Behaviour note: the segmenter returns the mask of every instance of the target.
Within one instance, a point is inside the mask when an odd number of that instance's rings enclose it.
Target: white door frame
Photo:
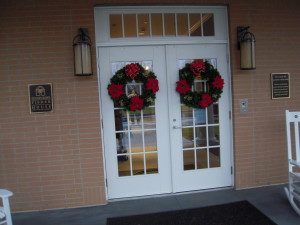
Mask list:
[[[96,42],[97,59],[99,60],[101,52],[100,52],[98,47],[129,46],[135,46],[139,45],[141,46],[152,45],[185,44],[227,44],[227,62],[229,87],[228,88],[229,93],[228,97],[229,109],[230,107],[229,117],[231,117],[232,100],[231,85],[231,70],[229,60],[229,42],[228,33],[227,10],[227,6],[184,6],[186,7],[178,6],[149,6],[145,7],[141,6],[131,7],[95,7]],[[196,38],[192,37],[187,38],[183,37],[171,37],[155,38],[155,40],[151,38],[130,38],[114,40],[109,37],[109,30],[108,15],[112,13],[122,13],[125,11],[131,13],[185,13],[200,13],[210,12],[214,13],[215,19],[215,36],[211,37]],[[230,137],[231,147],[231,165],[234,166],[233,161],[233,138],[232,119],[230,122],[230,131],[231,139]],[[99,88],[100,90],[100,83],[101,69],[97,61],[97,67]],[[103,111],[101,96],[99,91],[100,111],[101,122]],[[102,125],[101,134],[102,135],[103,155],[105,160],[105,147],[103,139],[104,134]],[[104,165],[105,177],[106,175],[106,163],[104,159]],[[235,181],[232,173],[232,183]]]

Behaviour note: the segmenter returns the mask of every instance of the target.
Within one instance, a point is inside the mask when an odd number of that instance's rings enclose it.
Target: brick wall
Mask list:
[[[0,111],[1,115],[0,122],[1,141],[0,148],[1,153],[0,164],[0,188],[7,188],[15,193],[11,204],[14,211],[43,209],[72,207],[105,203],[104,173],[100,129],[98,89],[95,54],[93,48],[94,70],[94,76],[88,77],[74,77],[73,72],[73,55],[72,42],[78,28],[85,27],[89,29],[92,40],[95,40],[94,35],[93,4],[84,6],[68,1],[9,1],[1,5],[0,71]],[[52,83],[54,99],[54,112],[42,114],[29,114],[28,84],[40,84],[42,83]]]
[[[0,188],[7,188],[14,192],[11,204],[14,211],[35,210],[105,204],[104,174],[99,117],[98,85],[96,71],[95,49],[93,49],[94,69],[94,77],[73,77],[72,40],[78,28],[83,27],[89,28],[91,38],[95,41],[93,14],[93,5],[105,2],[94,0],[77,1],[63,0],[3,0],[0,7],[0,152]],[[162,1],[139,0],[129,1],[104,1],[109,4],[142,3],[156,4],[161,3],[185,3],[208,4],[223,3],[228,4],[231,50],[234,133],[235,188],[242,188],[287,182],[287,172],[285,140],[284,109],[299,110],[300,92],[299,86],[300,80],[300,27],[300,3],[296,0],[250,0],[244,1],[236,0]],[[236,26],[250,26],[257,39],[257,69],[253,71],[239,71],[239,53],[236,48]],[[30,114],[28,102],[28,84],[45,83],[53,83],[54,105],[54,113]],[[271,72],[291,72],[291,99],[283,100],[271,100],[270,77]],[[239,114],[239,99],[249,99],[249,114]]]
[[[299,68],[300,52],[299,38],[300,30],[298,25],[300,21],[300,2],[292,0],[284,1],[245,1],[230,5],[230,15],[232,67],[233,79],[232,85],[233,89],[234,129],[234,143],[236,186],[238,188],[242,188],[267,185],[287,182],[287,157],[285,127],[285,109],[300,111],[299,99],[300,66]],[[256,35],[257,65],[257,69],[253,71],[243,71],[239,70],[239,53],[236,49],[236,27],[242,25],[247,25],[251,26],[251,31]],[[283,100],[271,100],[271,94],[270,73],[283,73],[288,71],[291,75],[291,98]],[[239,114],[239,99],[249,99],[249,114]]]

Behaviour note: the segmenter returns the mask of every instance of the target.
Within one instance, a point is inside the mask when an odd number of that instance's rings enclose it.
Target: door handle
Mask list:
[[[173,129],[181,129],[183,127],[179,126],[173,125]]]

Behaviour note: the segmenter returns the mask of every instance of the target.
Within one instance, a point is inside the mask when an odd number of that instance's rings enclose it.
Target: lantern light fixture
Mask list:
[[[74,62],[74,75],[77,76],[89,76],[93,74],[92,69],[91,47],[91,40],[88,34],[88,29],[86,28],[80,28],[78,31],[78,35],[75,36],[73,40],[73,44]]]
[[[246,27],[237,27],[237,32],[238,48],[240,51],[240,69],[243,70],[252,70],[256,69],[255,49],[255,36],[250,32],[247,30],[251,27],[248,26]]]

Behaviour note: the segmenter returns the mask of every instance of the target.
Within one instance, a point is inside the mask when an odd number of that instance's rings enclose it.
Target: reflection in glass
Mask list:
[[[139,36],[150,36],[149,23],[149,14],[139,14],[138,17],[138,32]]]
[[[126,153],[128,149],[128,145],[127,147],[128,141],[126,140],[128,137],[128,136],[126,132],[120,132],[127,129],[127,124],[126,113],[122,113],[124,112],[120,109],[116,109],[114,112],[115,118],[115,123],[116,139],[117,153],[119,154]]]
[[[208,168],[207,153],[207,149],[198,149],[197,151],[196,149],[197,163],[197,169],[199,169]]]
[[[200,108],[195,108],[193,109],[181,104],[181,115],[182,137],[182,143],[183,147],[182,149],[184,160],[184,166],[185,170],[201,169],[205,168],[216,167],[220,166],[220,154],[219,156],[220,148],[220,138],[219,115],[219,103],[212,103],[209,107],[204,109]],[[193,87],[193,91],[204,92],[209,91],[206,81],[202,80],[202,78],[198,78],[200,79],[195,79]],[[183,68],[187,63],[191,63],[194,59],[182,59],[178,61],[178,67]],[[217,61],[214,57],[209,59],[202,59],[209,61],[213,66],[217,66]],[[191,14],[190,16],[195,19],[199,20],[201,14]],[[190,163],[194,160],[194,157],[196,157],[195,163],[197,168],[194,168],[194,164]],[[212,155],[212,158],[208,157]],[[197,154],[194,156],[193,153]]]
[[[202,36],[201,25],[200,14],[189,14],[190,22],[190,36]]]
[[[162,19],[162,14],[151,14],[151,22],[152,32],[152,36],[163,36],[163,32]]]
[[[216,35],[214,33],[214,15],[212,14],[202,14],[203,28],[203,36],[212,36]]]
[[[217,102],[204,109],[198,108],[193,109],[181,104],[181,116],[182,134],[183,156],[184,170],[188,170],[201,169],[215,167],[220,167],[220,137],[219,114],[219,103]],[[206,81],[201,78],[194,80],[193,91],[204,92],[209,91]],[[191,63],[194,59],[182,59],[178,61],[178,67],[183,68],[187,63]],[[217,66],[217,61],[214,57],[209,59],[202,59],[209,61],[213,66]],[[211,14],[211,18],[213,21],[213,14]],[[201,14],[194,14],[199,17]]]
[[[152,61],[143,61],[139,63],[143,66],[141,67],[145,67],[143,68],[148,71],[152,71]]]
[[[156,127],[155,110],[155,108],[153,107],[148,107],[143,110],[143,117],[144,129],[155,129]]]
[[[149,174],[153,174],[158,173],[158,162],[157,153],[150,153],[145,155],[146,157],[146,173]]]
[[[126,14],[122,15],[124,16],[124,31],[125,37],[135,37],[137,36],[136,25],[136,14]]]
[[[122,15],[111,14],[109,19],[110,21],[110,37],[113,38],[121,38],[123,37],[122,30]]]
[[[112,71],[111,75],[112,73],[112,76],[119,70],[126,65],[125,62],[112,62],[111,65]]]
[[[126,117],[126,113],[124,116],[123,113],[121,109],[117,109],[114,111],[115,119],[115,130],[118,131],[123,131],[124,129],[123,123],[123,119],[127,118]]]
[[[206,59],[204,60],[208,62],[215,68],[217,68],[217,62],[216,58],[208,58],[210,59]]]
[[[206,85],[206,81],[202,80],[196,80],[195,78],[193,89],[194,87],[194,91],[199,92],[203,92],[207,91]],[[200,75],[199,78],[201,79]]]
[[[209,138],[209,146],[219,145],[220,144],[219,135],[219,126],[210,126],[209,128],[208,126]]]
[[[144,131],[145,150],[146,152],[153,151],[157,151],[157,144],[156,135],[156,131]]]
[[[204,109],[194,109],[195,125],[201,125],[206,124],[206,110]]]
[[[184,67],[186,67],[184,66],[188,63],[192,63],[193,60],[187,59],[183,59],[185,60],[178,60],[178,68],[181,69]]]
[[[181,118],[182,126],[192,126],[193,124],[193,108],[189,107],[185,105],[182,105],[181,108]]]
[[[126,94],[129,98],[130,98],[137,95],[141,95],[142,93],[142,89],[143,83],[138,83],[134,81],[130,82],[129,84],[129,81],[126,85],[126,90],[125,88]]]
[[[210,149],[209,150],[209,160],[210,168],[216,167],[220,167],[221,166],[220,163],[220,148],[212,148]]]
[[[195,127],[196,135],[196,147],[203,147],[207,146],[207,141],[206,136],[207,138],[206,131],[206,127]]]
[[[195,168],[195,159],[194,150],[186,150],[188,151],[183,151],[184,169],[185,170],[194,170]]]
[[[185,13],[181,13],[177,14],[177,29],[178,35],[183,36],[188,36],[188,15]]]
[[[136,154],[132,155],[132,165],[133,175],[141,175],[145,174],[144,167],[144,154]]]
[[[135,110],[137,111],[130,111],[129,114],[130,123],[131,125],[131,129],[135,129],[133,128],[132,127],[133,126],[140,126],[141,124],[140,125],[141,121],[141,111],[139,110]]]
[[[117,156],[118,162],[118,172],[119,176],[129,176],[131,175],[130,164],[130,157],[127,155]]]
[[[139,152],[143,152],[143,144],[142,131],[138,131],[132,130],[130,132],[131,148],[131,152],[134,153]]]
[[[174,36],[176,35],[175,24],[175,14],[171,13],[167,14],[164,14],[164,18],[165,30],[165,35],[168,36]]]
[[[182,131],[182,138],[183,148],[192,148],[194,147],[194,143],[193,141],[194,137],[193,132],[193,128],[183,128]]]
[[[212,104],[207,108],[208,112],[208,123],[211,124],[219,123],[219,105],[218,103],[214,103]]]
[[[117,153],[120,154],[127,153],[129,151],[128,140],[128,132],[118,132],[120,133],[116,133],[116,139]]]
[[[118,162],[118,172],[119,176],[147,175],[146,174],[158,173],[158,159],[157,148],[156,125],[156,115],[154,106],[150,106],[144,110],[128,111],[123,108],[117,107],[114,110],[116,146],[116,155]],[[142,94],[142,83],[132,82],[128,82],[125,90],[126,94],[131,97],[135,95]],[[111,67],[114,74],[126,65],[135,62],[129,61],[122,62],[112,62]],[[152,71],[152,61],[146,60],[148,61],[137,61],[147,70]]]

